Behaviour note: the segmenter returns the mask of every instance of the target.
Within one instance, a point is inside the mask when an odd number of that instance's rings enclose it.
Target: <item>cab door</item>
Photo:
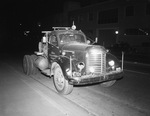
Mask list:
[[[49,61],[51,61],[58,57],[60,53],[59,51],[58,40],[57,36],[55,35],[50,35],[49,40],[49,45],[48,49],[49,47],[48,53],[49,57]]]

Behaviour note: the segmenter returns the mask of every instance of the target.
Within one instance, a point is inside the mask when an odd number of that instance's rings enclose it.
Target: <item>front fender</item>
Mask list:
[[[55,59],[55,61],[52,65],[51,71],[51,75],[55,74],[54,73],[55,66],[58,65],[61,67],[63,73],[66,80],[70,79],[69,78],[69,74],[68,76],[67,71],[71,70],[70,69],[70,59],[67,57],[62,56],[60,57]]]
[[[109,67],[108,62],[112,60],[115,62],[115,67],[118,68],[116,67],[121,67],[121,63],[120,62],[115,56],[110,53],[107,53],[106,56],[106,67]]]

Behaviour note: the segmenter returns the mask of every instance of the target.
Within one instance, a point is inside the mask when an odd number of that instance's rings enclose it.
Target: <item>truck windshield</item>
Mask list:
[[[83,35],[79,34],[61,34],[59,35],[60,41],[61,42],[59,43],[64,44],[72,42],[76,42],[85,43],[85,39]]]

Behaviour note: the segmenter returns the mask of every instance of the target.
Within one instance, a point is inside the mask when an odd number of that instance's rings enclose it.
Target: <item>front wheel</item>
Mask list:
[[[61,68],[58,64],[55,68],[54,72],[54,76],[53,81],[54,81],[54,85],[57,91],[61,94],[65,94],[66,95],[71,93],[73,89],[73,85],[70,85],[68,82],[68,80],[66,80],[63,74],[63,73]]]
[[[100,84],[102,87],[109,87],[115,84],[116,80],[114,80],[112,81],[104,82]]]

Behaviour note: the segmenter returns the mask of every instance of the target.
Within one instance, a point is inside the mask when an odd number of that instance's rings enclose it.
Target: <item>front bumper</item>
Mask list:
[[[69,82],[69,84],[75,85],[79,85],[92,84],[102,82],[114,80],[117,80],[123,78],[123,71],[117,72],[119,71],[115,71],[113,72],[102,74],[92,74],[79,77],[73,77]]]

